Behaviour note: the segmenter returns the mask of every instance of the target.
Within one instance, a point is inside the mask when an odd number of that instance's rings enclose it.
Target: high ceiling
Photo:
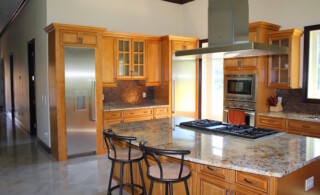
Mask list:
[[[0,0],[0,32],[2,32],[2,31],[5,26],[10,20],[13,15],[18,8],[19,6],[24,0]]]

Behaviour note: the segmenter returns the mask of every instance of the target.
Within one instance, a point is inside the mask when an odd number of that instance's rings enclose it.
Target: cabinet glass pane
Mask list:
[[[136,54],[134,54],[134,64],[138,64],[138,55]]]
[[[129,76],[129,65],[125,65],[125,76]]]
[[[140,54],[139,57],[139,64],[143,64],[144,62],[143,58],[143,54]]]
[[[125,53],[124,58],[124,62],[125,64],[129,64],[129,53]]]
[[[281,46],[285,47],[289,47],[289,39],[282,39],[281,42]]]
[[[137,76],[138,74],[138,66],[135,65],[134,68],[134,75]]]
[[[143,42],[139,42],[139,52],[143,52],[144,48],[143,47]]]
[[[129,49],[129,41],[124,41],[124,51],[127,51],[128,53]]]
[[[138,52],[138,42],[134,42],[134,52]]]
[[[119,66],[119,76],[124,76],[124,66],[125,65],[121,64]]]
[[[123,64],[124,63],[123,58],[123,54],[121,52],[119,55],[119,65]]]
[[[287,69],[288,67],[288,55],[281,55],[281,68],[283,68]]]
[[[140,70],[139,73],[140,71],[140,76],[143,76],[144,75],[143,66],[140,66]]]
[[[118,45],[119,43],[119,51],[123,51],[123,41],[121,40],[120,39]]]
[[[273,40],[272,43],[272,45],[279,45],[280,44],[279,40]]]
[[[285,84],[289,82],[288,77],[288,70],[281,70],[280,73],[280,83]]]
[[[280,82],[279,81],[279,79],[278,81],[279,75],[279,71],[278,70],[274,70],[272,71],[271,72],[271,83],[275,84]]]
[[[279,56],[277,55],[273,55],[272,58],[272,69],[280,68],[279,67]]]

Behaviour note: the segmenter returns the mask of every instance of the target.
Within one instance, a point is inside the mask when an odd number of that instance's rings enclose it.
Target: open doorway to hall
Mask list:
[[[35,39],[32,39],[32,40],[28,42],[28,70],[29,90],[29,98],[30,118],[30,134],[33,135],[37,135],[37,131],[36,114],[36,108],[35,89]]]

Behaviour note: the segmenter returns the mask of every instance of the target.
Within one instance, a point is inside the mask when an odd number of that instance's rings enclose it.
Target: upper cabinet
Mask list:
[[[161,50],[160,40],[147,40],[146,43],[146,75],[145,85],[148,86],[159,86],[160,84],[160,76],[161,60],[160,62],[161,55]]]
[[[185,41],[176,40],[172,41],[172,53],[173,53],[180,50],[184,50],[193,49],[197,48],[197,41]]]
[[[66,45],[85,46],[96,46],[97,44],[97,33],[88,32],[84,32],[75,30],[61,30],[61,45]]]
[[[111,36],[107,36],[103,35],[101,41],[101,50],[102,70],[102,79],[103,87],[116,87],[116,72],[115,55],[115,51],[114,47],[115,47],[116,40],[115,38]]]
[[[288,54],[282,55],[274,55],[269,57],[268,74],[268,86],[276,88],[289,88],[293,89],[300,88],[299,82],[300,74],[300,39],[303,33],[303,31],[295,29],[288,30],[283,30],[281,31],[268,33],[269,44],[282,46],[284,47],[288,47]]]

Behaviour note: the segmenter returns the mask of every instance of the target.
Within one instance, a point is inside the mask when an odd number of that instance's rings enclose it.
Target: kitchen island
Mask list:
[[[301,136],[283,133],[280,133],[255,140],[249,140],[226,135],[214,134],[199,130],[184,128],[177,126],[180,122],[192,120],[191,118],[175,118],[160,119],[112,125],[113,130],[120,135],[137,136],[137,142],[132,143],[137,146],[139,141],[146,140],[148,146],[166,149],[186,149],[191,151],[191,154],[185,157],[185,162],[190,168],[192,172],[192,176],[188,182],[191,194],[298,194],[320,194],[320,140],[315,138]],[[306,192],[304,191],[305,185],[305,180],[313,176],[314,178],[314,187]],[[164,186],[160,184],[154,186],[154,193],[164,194]],[[184,192],[184,186],[179,184],[174,184],[174,192]],[[164,161],[178,161],[175,156],[164,156],[160,158]],[[145,176],[146,183],[149,183]]]

